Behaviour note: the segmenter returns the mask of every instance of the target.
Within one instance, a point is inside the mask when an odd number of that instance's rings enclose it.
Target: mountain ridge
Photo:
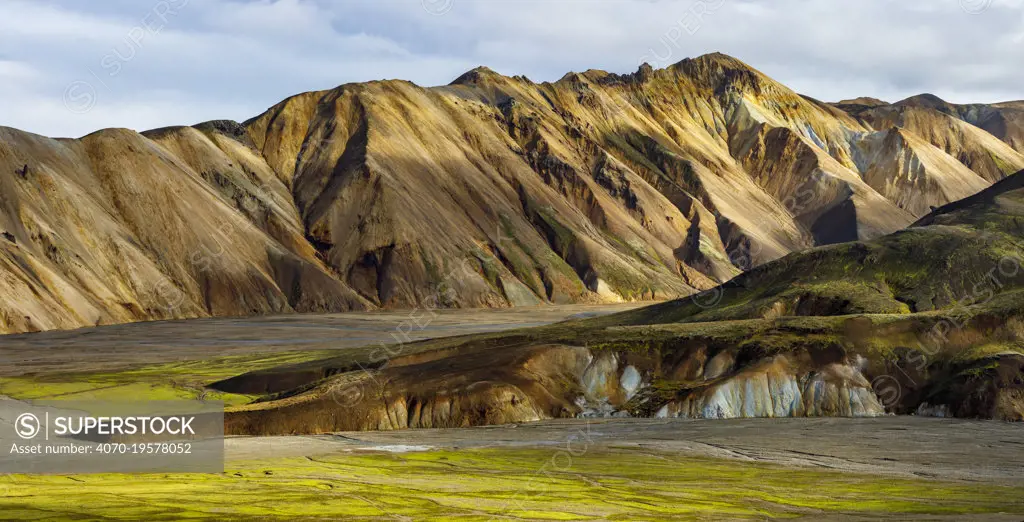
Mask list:
[[[0,277],[13,297],[0,303],[0,333],[151,319],[378,308],[501,306],[674,298],[705,290],[760,264],[815,245],[875,237],[903,228],[935,207],[979,191],[1024,164],[1012,125],[999,138],[966,121],[979,114],[1013,123],[1013,105],[946,112],[904,105],[838,106],[803,97],[736,58],[714,53],[656,69],[646,64],[626,75],[590,70],[540,84],[478,66],[444,86],[424,88],[400,79],[359,83],[292,95],[243,123],[222,120],[145,131],[101,130],[78,139],[52,139],[0,128],[0,182],[5,189],[0,226],[13,240],[0,240]],[[115,266],[127,249],[133,251],[124,267]],[[97,251],[107,262],[83,263]],[[90,231],[90,218],[110,224]]]

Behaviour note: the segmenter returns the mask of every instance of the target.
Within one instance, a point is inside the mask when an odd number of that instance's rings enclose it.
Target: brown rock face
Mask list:
[[[3,196],[0,225],[12,238],[0,243],[0,276],[4,287],[0,295],[0,330],[11,331],[75,327],[89,324],[210,315],[256,314],[369,307],[368,303],[331,274],[306,244],[286,188],[275,178],[255,151],[217,132],[206,134],[190,127],[153,132],[152,139],[127,130],[105,130],[77,140],[52,140],[9,129],[0,129],[0,184]],[[28,177],[7,175],[16,163],[29,164]]]
[[[153,319],[418,306],[476,307],[675,298],[711,288],[746,270],[805,247],[874,237],[903,228],[935,207],[970,194],[1022,167],[1018,105],[973,106],[856,100],[839,108],[800,96],[738,60],[715,53],[658,70],[646,66],[630,76],[591,71],[540,84],[479,67],[444,87],[424,88],[402,81],[371,82],[293,96],[244,124],[223,121],[137,133],[121,129],[101,131],[77,140],[51,139],[0,128],[0,333]]]
[[[438,353],[433,361],[407,358],[394,359],[378,372],[352,372],[324,380],[314,387],[281,400],[256,403],[230,412],[226,418],[227,433],[253,435],[464,427],[526,422],[568,417],[647,416],[703,418],[781,417],[789,416],[877,416],[885,412],[866,378],[847,360],[818,365],[806,351],[770,359],[749,368],[724,367],[714,373],[710,368],[683,383],[664,381],[665,374],[681,374],[690,363],[693,352],[707,349],[703,346],[662,355],[606,351],[594,352],[584,347],[554,344],[500,347],[463,347],[452,353]],[[654,380],[661,382],[662,390],[650,387]],[[680,388],[666,392],[665,385]]]

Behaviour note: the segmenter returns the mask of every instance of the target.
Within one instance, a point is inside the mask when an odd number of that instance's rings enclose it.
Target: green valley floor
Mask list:
[[[465,429],[342,434],[304,437],[231,438],[227,440],[228,460],[223,475],[0,476],[0,511],[3,519],[176,520],[699,520],[788,518],[866,520],[888,517],[904,520],[1021,520],[1024,516],[1024,472],[1019,425],[895,417],[882,419],[799,419],[720,421],[636,420],[555,421],[531,425]]]

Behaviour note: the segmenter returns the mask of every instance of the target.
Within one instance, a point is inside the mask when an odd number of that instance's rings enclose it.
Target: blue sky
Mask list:
[[[1024,0],[861,0],[854,2],[789,0],[283,0],[134,0],[75,1],[1,0],[0,11],[0,124],[52,136],[80,136],[103,127],[125,127],[138,130],[217,119],[246,120],[291,94],[373,79],[402,78],[423,85],[442,85],[479,64],[506,74],[524,74],[536,81],[554,81],[567,72],[596,68],[629,73],[645,60],[660,68],[690,56],[719,51],[738,57],[802,93],[828,101],[869,95],[892,101],[927,91],[955,102],[1024,100]]]

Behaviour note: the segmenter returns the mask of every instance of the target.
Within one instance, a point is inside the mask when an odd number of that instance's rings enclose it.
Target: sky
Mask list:
[[[594,68],[621,73],[634,72],[643,61],[659,67],[710,52],[722,52],[740,59],[799,92],[828,102],[865,95],[892,101],[928,91],[954,103],[1024,100],[1024,0],[259,0],[0,0],[0,124],[54,137],[78,137],[108,126],[140,130],[226,118],[243,121],[298,92],[331,88],[345,83],[398,78],[429,86],[446,84],[467,70],[483,64],[505,75],[525,75],[535,81],[555,81],[566,73]]]

